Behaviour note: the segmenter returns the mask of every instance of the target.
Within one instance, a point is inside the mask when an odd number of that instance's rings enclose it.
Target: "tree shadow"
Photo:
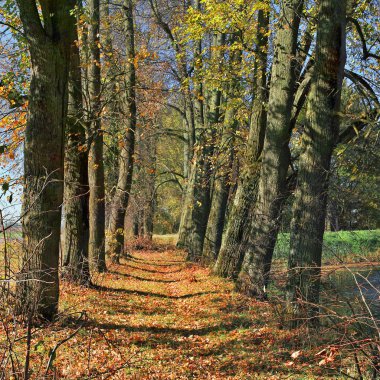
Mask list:
[[[150,266],[157,266],[161,267],[172,266],[177,266],[187,264],[183,261],[171,261],[159,260],[159,261],[163,263],[157,264],[158,260],[147,260],[141,259],[134,256],[129,256],[128,259],[135,262],[143,263]]]
[[[185,280],[187,279],[172,280],[154,279],[150,279],[138,276],[125,273],[123,273],[115,271],[108,271],[108,273],[121,276],[123,277],[136,279],[138,280],[150,282],[169,283],[170,283],[180,282]]]
[[[179,268],[178,270],[170,271],[165,271],[153,270],[139,267],[126,264],[119,264],[123,266],[123,267],[127,267],[135,270],[139,270],[151,273],[158,273],[165,274],[176,273],[180,272],[185,268]]]
[[[215,294],[219,292],[213,291],[209,291],[194,293],[187,294],[178,296],[174,296],[157,293],[141,291],[139,290],[132,290],[120,288],[111,288],[99,285],[93,285],[92,288],[99,291],[110,292],[122,293],[126,294],[137,295],[152,297],[162,298],[169,299],[184,299],[211,294]]]
[[[235,317],[231,323],[225,322],[215,325],[192,329],[167,327],[149,326],[133,326],[125,324],[121,324],[104,322],[100,322],[93,320],[87,321],[86,326],[99,328],[106,330],[122,330],[135,333],[139,333],[147,332],[153,334],[163,334],[178,335],[183,337],[196,336],[202,336],[217,332],[228,332],[240,327],[248,328],[248,327],[252,326],[252,322],[246,318],[240,318],[238,321]]]

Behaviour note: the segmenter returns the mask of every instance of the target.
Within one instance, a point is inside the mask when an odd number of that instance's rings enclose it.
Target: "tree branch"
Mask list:
[[[17,0],[18,7],[20,12],[20,16],[27,39],[41,39],[45,37],[45,32],[40,20],[35,0]]]
[[[365,60],[370,57],[380,61],[380,56],[372,53],[368,50],[365,37],[360,25],[360,23],[355,19],[351,17],[348,17],[348,21],[352,22],[354,25],[359,35],[360,39],[362,43],[362,48],[363,52],[362,59]]]

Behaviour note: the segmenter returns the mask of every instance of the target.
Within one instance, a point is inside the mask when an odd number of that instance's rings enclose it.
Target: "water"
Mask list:
[[[371,312],[375,319],[380,320],[380,266],[366,267],[347,268],[338,270],[331,272],[324,276],[322,290],[322,302],[330,306],[339,313],[365,315],[369,316]]]

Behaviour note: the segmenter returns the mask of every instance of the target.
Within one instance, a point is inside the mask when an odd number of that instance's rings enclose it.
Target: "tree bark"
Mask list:
[[[220,276],[236,278],[241,266],[245,251],[245,245],[242,243],[244,230],[250,230],[249,224],[250,220],[249,213],[254,206],[257,193],[257,186],[260,166],[259,159],[262,151],[267,119],[266,103],[268,98],[267,81],[267,60],[268,40],[267,33],[269,25],[269,14],[261,9],[258,14],[257,39],[255,71],[254,100],[252,106],[252,111],[247,151],[247,158],[242,175],[242,179],[238,186],[229,217],[227,226],[220,251],[213,271]],[[249,234],[245,234],[247,239]]]
[[[269,95],[267,123],[256,205],[252,217],[251,230],[241,270],[238,277],[237,288],[245,294],[260,297],[265,296],[267,279],[278,231],[281,208],[287,193],[286,178],[290,160],[289,143],[291,131],[290,126],[294,99],[297,38],[301,14],[303,7],[303,1],[297,0],[288,0],[283,3],[281,11],[280,20],[274,43],[275,51],[272,67],[270,91]]]
[[[229,193],[230,186],[229,183],[229,178],[233,160],[233,134],[236,127],[236,123],[233,119],[234,115],[234,110],[231,106],[227,108],[225,119],[225,128],[224,128],[221,146],[227,152],[219,152],[218,169],[215,175],[209,216],[207,223],[203,248],[202,261],[205,264],[210,265],[214,264],[220,249]]]
[[[89,0],[89,7],[91,18],[89,25],[89,44],[90,58],[88,78],[88,84],[90,100],[89,121],[89,138],[90,142],[88,164],[88,171],[90,191],[89,208],[89,219],[90,223],[89,234],[89,257],[91,270],[102,272],[106,271],[105,250],[105,199],[104,176],[103,149],[103,133],[101,127],[101,84],[99,34],[100,29],[99,0]]]
[[[210,136],[210,129],[206,123],[205,116],[204,91],[202,79],[198,77],[198,82],[194,84],[195,90],[192,98],[194,114],[194,124],[197,135],[197,140],[190,170],[184,201],[184,206],[180,224],[179,235],[177,246],[185,249],[189,252],[188,259],[192,261],[199,261],[202,256],[203,246],[209,213],[210,209],[211,167],[209,158],[212,154],[212,149],[207,145],[207,141]],[[202,41],[197,41],[194,60],[197,64],[194,70],[198,73],[203,63],[201,58],[202,46]],[[219,115],[220,96],[216,93],[213,97],[214,104],[210,107],[213,113],[217,112]],[[200,1],[194,0],[194,8],[200,9]]]
[[[109,230],[110,232],[110,240],[108,250],[114,262],[118,262],[121,255],[124,251],[124,223],[125,215],[128,204],[132,181],[133,167],[133,158],[135,142],[136,118],[136,96],[135,92],[136,78],[134,62],[135,55],[134,40],[133,9],[133,5],[132,0],[124,0],[123,7],[125,14],[125,39],[126,55],[127,59],[125,69],[125,97],[123,100],[124,117],[126,118],[125,129],[126,130],[120,151],[119,162],[119,170],[117,187],[112,201]]]
[[[29,99],[28,119],[25,132],[24,165],[23,223],[22,228],[24,242],[21,273],[16,289],[18,297],[16,311],[27,317],[34,315],[50,320],[54,318],[58,309],[59,287],[58,271],[61,218],[61,207],[63,199],[63,164],[64,130],[67,108],[67,89],[69,66],[70,47],[72,43],[75,18],[69,14],[74,7],[76,1],[58,2],[41,2],[42,22],[39,15],[36,2],[28,0],[17,1],[31,59],[31,79]]]
[[[235,118],[237,98],[241,95],[239,91],[240,82],[240,78],[234,77],[230,86],[221,134],[222,135],[215,148],[216,164],[213,187],[209,218],[208,219],[203,250],[203,254],[202,261],[209,266],[214,264],[219,252],[221,244],[230,187],[230,179],[233,161],[234,138],[237,122]],[[231,59],[231,67],[240,67],[241,61],[241,51],[235,51]],[[219,117],[213,122],[217,126]]]
[[[155,186],[156,174],[157,166],[156,161],[157,149],[156,140],[154,136],[147,138],[146,149],[147,165],[145,177],[146,177],[144,182],[146,183],[145,190],[145,202],[146,204],[144,208],[144,238],[145,238],[151,241],[153,236],[154,221],[154,217],[157,199],[157,194]]]
[[[346,2],[335,0],[322,0],[320,4],[317,31],[315,65],[313,73],[307,113],[308,124],[303,140],[304,148],[301,154],[298,172],[291,227],[290,252],[288,267],[287,288],[287,299],[288,305],[293,315],[293,326],[301,322],[300,318],[305,318],[310,321],[315,317],[318,311],[320,280],[320,273],[323,237],[325,227],[326,207],[331,156],[339,135],[339,119],[340,97],[344,71],[345,57]]]
[[[89,237],[89,197],[88,174],[88,154],[86,142],[86,130],[83,109],[80,54],[78,45],[74,42],[71,47],[69,82],[69,90],[68,111],[66,127],[66,137],[64,179],[64,209],[65,219],[63,252],[65,271],[65,277],[72,281],[76,282],[83,285],[88,285],[90,281],[88,249]],[[78,33],[75,29],[75,40],[78,40]]]

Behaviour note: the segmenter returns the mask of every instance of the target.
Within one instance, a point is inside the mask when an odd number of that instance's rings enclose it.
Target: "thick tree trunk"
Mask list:
[[[89,240],[89,257],[91,270],[102,272],[106,271],[105,252],[105,200],[104,177],[103,148],[103,133],[101,129],[101,84],[100,61],[99,34],[100,27],[99,6],[99,0],[89,0],[89,6],[91,18],[89,25],[89,39],[90,61],[88,84],[90,99],[89,124],[90,124],[89,137],[90,143],[88,163],[88,171],[90,191],[89,208],[89,219],[90,223]]]
[[[204,149],[200,148],[204,151],[197,151],[194,156],[187,185],[184,203],[184,210],[182,214],[178,242],[176,246],[187,249],[189,253],[188,260],[197,261],[201,259],[205,234],[210,206],[210,186],[208,165],[205,161]]]
[[[118,181],[111,208],[110,223],[109,227],[110,235],[110,240],[108,250],[114,262],[119,262],[120,255],[124,252],[124,223],[125,215],[128,204],[132,181],[133,167],[133,158],[135,142],[136,118],[136,101],[135,86],[136,78],[134,62],[135,55],[134,40],[133,9],[133,4],[131,0],[125,0],[123,6],[125,14],[125,35],[126,57],[127,57],[125,69],[125,97],[123,100],[124,117],[126,118],[125,127],[125,133],[119,157],[119,168]]]
[[[318,311],[320,280],[320,276],[323,236],[325,226],[326,206],[330,165],[332,153],[339,134],[339,111],[341,90],[345,63],[345,34],[346,2],[335,0],[322,0],[320,4],[317,32],[315,63],[307,111],[308,125],[303,139],[304,149],[301,154],[293,210],[291,230],[289,268],[287,283],[287,300],[293,316],[293,324],[299,323],[301,318],[313,319]]]
[[[24,243],[21,274],[16,289],[18,295],[16,311],[28,317],[35,315],[51,320],[58,310],[59,284],[58,273],[61,218],[61,209],[63,198],[63,169],[64,129],[67,106],[67,90],[70,48],[73,38],[73,29],[75,25],[75,18],[69,15],[75,4],[71,1],[53,5],[41,4],[44,26],[42,26],[35,1],[25,0],[17,0],[31,58],[31,78],[27,127],[25,131],[24,163],[23,226],[22,225]]]
[[[214,264],[220,249],[223,231],[229,191],[230,187],[228,183],[229,173],[219,173],[214,181],[214,185],[209,217],[207,224],[203,249],[202,262],[205,264],[210,265]],[[223,169],[227,171],[232,164],[232,159],[230,158],[226,168]]]
[[[298,32],[303,5],[302,0],[289,0],[284,2],[281,12],[278,28],[274,43],[275,51],[272,67],[271,83],[268,106],[267,124],[258,189],[257,200],[252,218],[252,231],[249,235],[249,239],[241,270],[238,277],[237,287],[247,295],[258,296],[264,296],[266,289],[266,275],[269,270],[278,230],[281,208],[283,201],[286,196],[286,177],[290,160],[289,143],[291,131],[290,127],[294,98],[295,82],[296,52]]]
[[[89,217],[88,213],[89,199],[88,172],[88,155],[86,143],[85,127],[82,98],[82,84],[81,77],[80,56],[78,47],[75,42],[71,47],[70,66],[68,111],[66,127],[66,137],[64,183],[64,207],[65,219],[63,252],[65,271],[65,276],[70,280],[82,284],[90,284],[90,279],[88,254],[89,232]],[[75,40],[77,40],[77,32],[75,32]]]
[[[257,187],[260,166],[259,159],[262,151],[266,125],[266,118],[267,114],[266,110],[267,94],[267,57],[268,41],[267,32],[269,25],[269,13],[260,10],[258,14],[257,43],[256,53],[255,72],[254,100],[252,106],[252,112],[247,152],[247,158],[243,172],[242,179],[238,186],[229,217],[221,248],[214,268],[214,272],[223,277],[229,277],[236,278],[241,266],[245,251],[245,245],[243,244],[243,235],[248,239],[248,234],[244,235],[243,232],[250,230],[250,211],[254,206],[257,193]]]

